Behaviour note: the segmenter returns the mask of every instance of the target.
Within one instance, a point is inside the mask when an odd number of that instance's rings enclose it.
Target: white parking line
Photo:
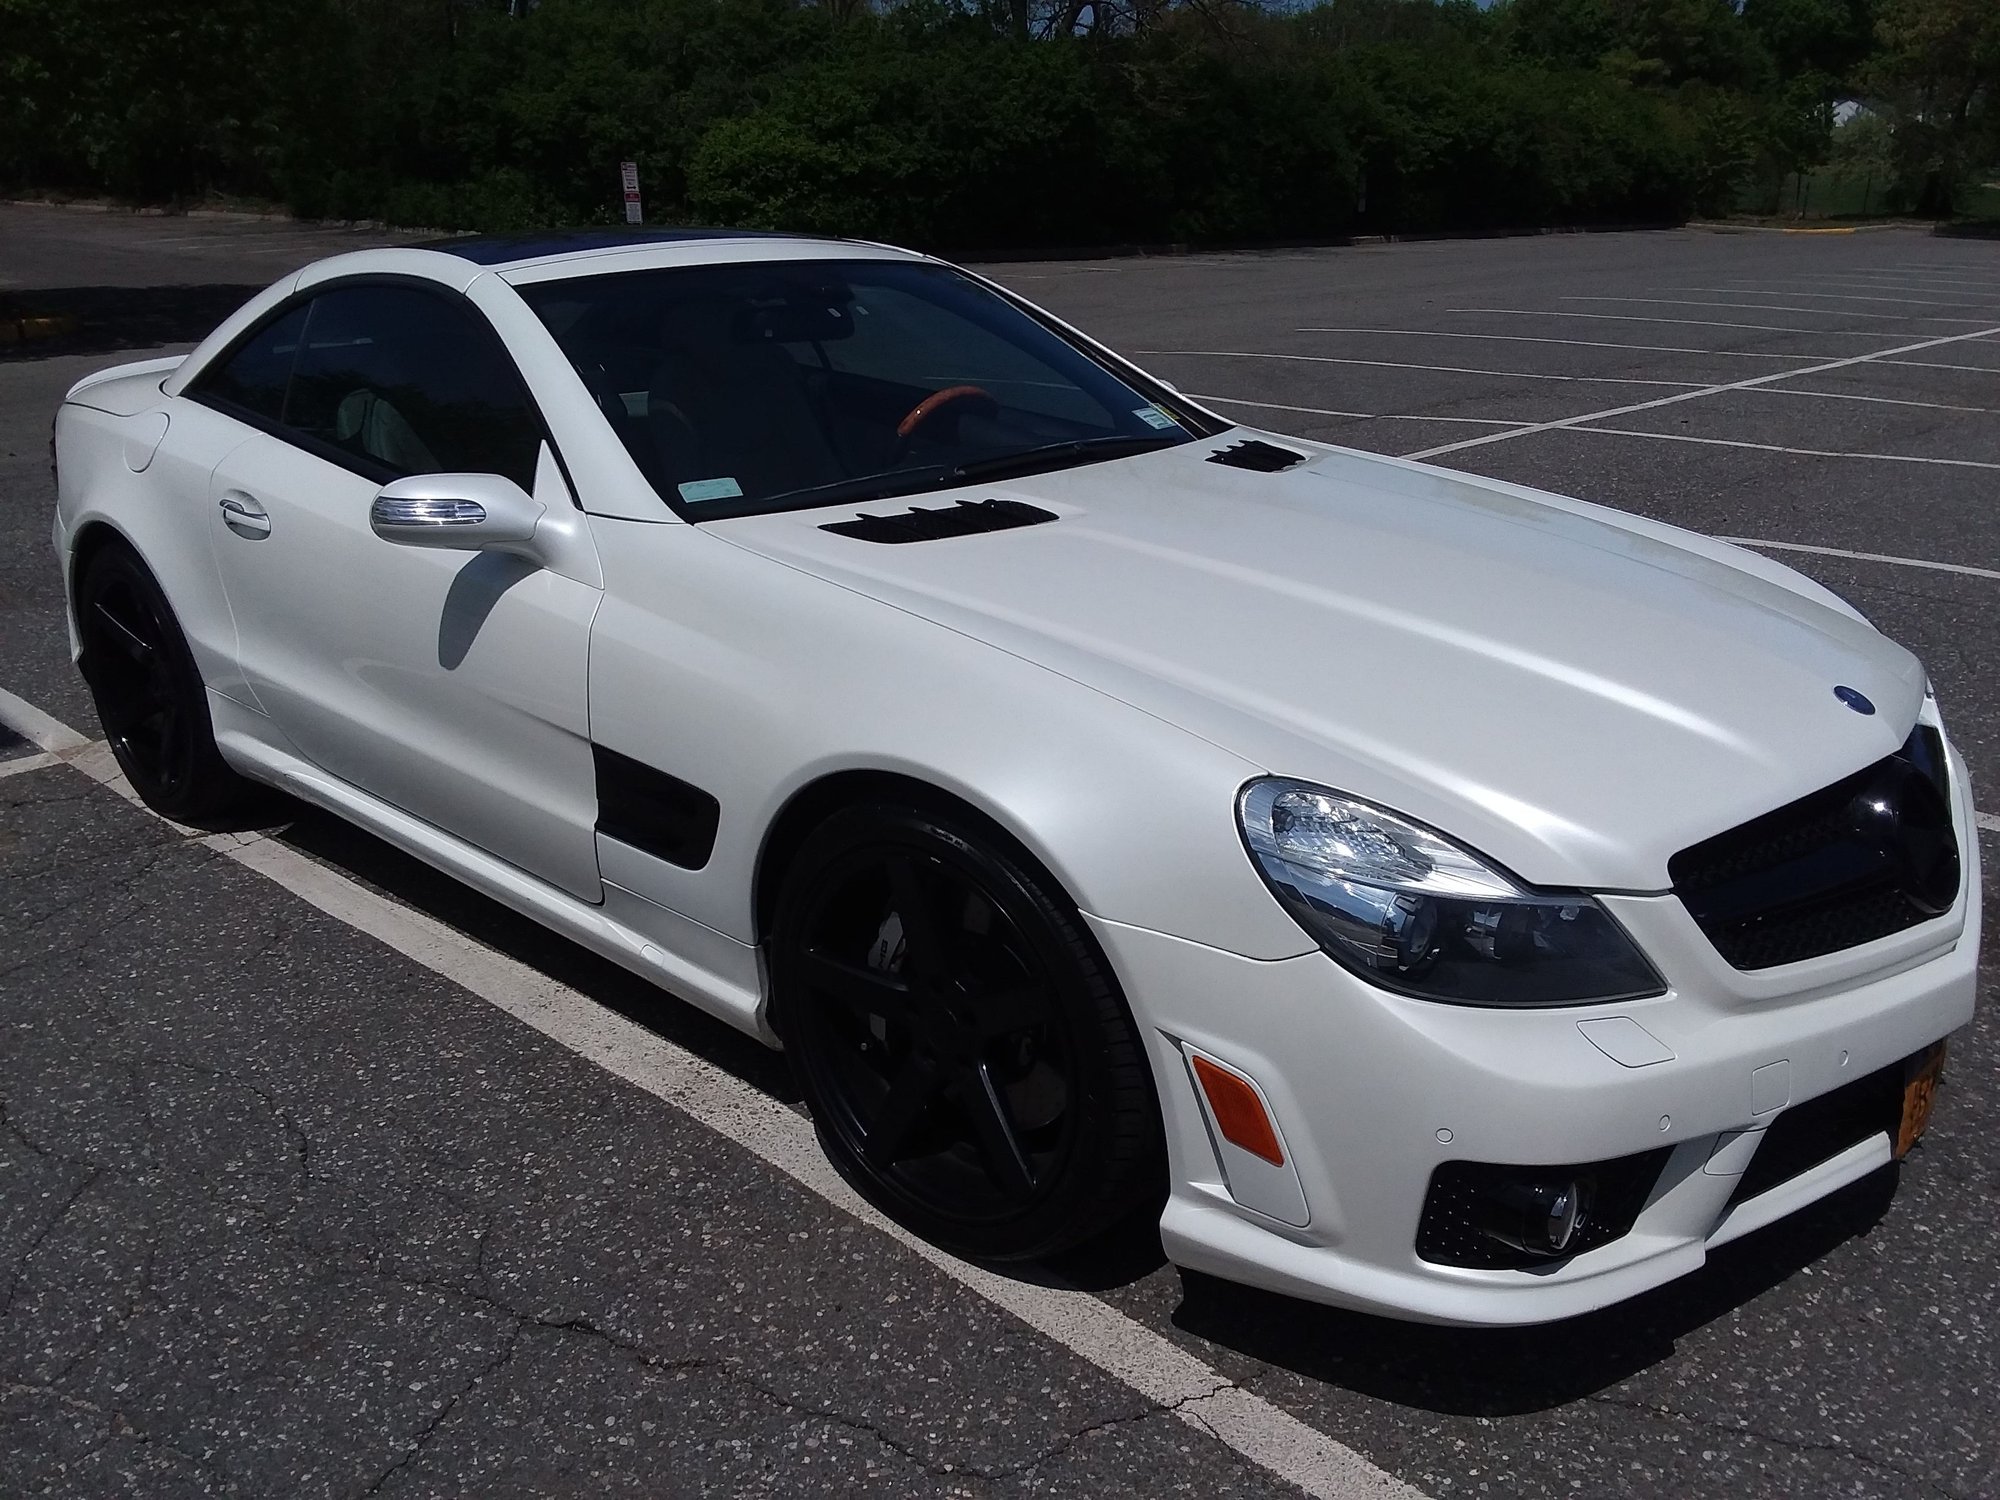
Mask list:
[[[1533,424],[1519,420],[1417,414],[1365,413],[1189,393],[1190,400],[1339,417],[1391,420],[1453,422],[1499,427],[1521,427]],[[1793,389],[1787,386],[1769,385],[1746,388],[1751,394],[1851,401],[1963,413],[2000,415],[2000,408],[1994,408],[1873,396],[1856,393]],[[1689,383],[1650,381],[1641,383],[1684,387]],[[1290,358],[1318,358],[1316,356],[1246,356],[1251,357]],[[1553,377],[1524,375],[1519,378],[1587,378],[1591,377]],[[1440,368],[1415,366],[1391,366],[1397,368]],[[1173,351],[1187,353],[1199,353],[1220,351]],[[1514,372],[1480,372],[1476,373],[1509,374]]]
[[[1177,349],[1173,350],[1133,350],[1134,355],[1146,357],[1179,356],[1261,359],[1477,375],[1503,378],[1582,383],[1613,383],[1633,385],[1662,386],[1684,389],[1702,384],[1701,382],[1486,369],[1327,356],[1239,351]]]
[[[0,724],[5,724],[42,751],[54,755],[78,750],[91,743],[87,738],[43,712],[38,708],[4,689],[0,689]]]
[[[1188,398],[1195,401],[1288,412],[1367,420],[1459,423],[1495,427],[1513,427],[1527,424],[1518,421],[1439,415],[1353,412],[1198,394],[1189,392]]]
[[[1843,400],[1966,413],[2000,415],[2000,408],[1991,408],[1866,395],[1854,393],[1807,390],[1797,390],[1781,385],[1768,385],[1750,388],[1750,394],[1775,395]]]
[[[1977,285],[2000,287],[2000,280],[1989,276],[1962,276],[1961,272],[1988,269],[1985,265],[1968,262],[1953,266],[1932,266],[1913,263],[1898,263],[1882,268],[1879,274],[1928,277],[1955,280]]]
[[[2000,816],[1975,811],[1974,818],[1976,826],[1984,831],[2000,833]]]
[[[1770,310],[1791,311],[1837,317],[1898,321],[1930,321],[1963,324],[1985,324],[1989,319],[1980,318],[1893,314],[1819,308],[1786,304],[1744,303],[1662,297],[1630,297],[1565,295],[1558,300],[1695,306],[1713,308],[1740,308],[1744,310]],[[1825,330],[1831,332],[1844,332],[1840,330]]]
[[[1824,450],[1685,434],[1598,426],[1572,426],[1571,431],[1664,441],[1727,447],[1817,457],[1873,460],[2000,471],[2000,462],[1991,462],[1859,451]]]
[[[1943,293],[1967,289],[1974,291],[2000,290],[2000,282],[1970,281],[1953,277],[1928,277],[1920,273],[1868,268],[1845,268],[1797,278],[1796,285],[1849,285],[1876,288],[1908,288]],[[1767,284],[1771,278],[1739,276],[1721,278],[1735,284]],[[1924,281],[1940,281],[1941,285],[1923,286]],[[1795,284],[1787,279],[1780,284]]]
[[[1404,456],[1420,459],[1555,429],[1573,427],[1586,423],[1703,398],[1726,391],[1746,389],[1963,342],[2000,333],[2000,325],[1979,332],[1948,335],[1804,367],[1656,398],[1650,401],[1575,416],[1498,433],[1492,433],[1418,451]]]
[[[1804,553],[1966,575],[2000,581],[2000,571],[1968,565],[1941,562],[1812,545],[1736,537],[1717,537],[1720,541],[1759,549]]]
[[[1525,316],[1537,318],[1576,318],[1724,328],[1752,331],[1781,332],[1817,336],[1880,337],[1877,333],[1865,331],[1802,328],[1784,325],[1767,325],[1687,318],[1672,318],[1606,313],[1569,312],[1544,309],[1454,308],[1444,310],[1454,314]]]
[[[1948,300],[1944,301],[1903,297],[1874,296],[1851,292],[1814,292],[1789,284],[1781,284],[1776,287],[1677,287],[1663,290],[1703,292],[1739,296],[1763,295],[1780,293],[1828,300],[1863,301],[1916,305],[1977,307],[1990,305],[1987,301]],[[1715,305],[1750,305],[1733,303]]]
[[[198,838],[199,842],[449,981],[746,1149],[828,1202],[906,1247],[961,1285],[1316,1500],[1424,1500],[1423,1493],[1225,1376],[1194,1355],[1088,1293],[1066,1286],[1019,1281],[959,1260],[894,1224],[857,1196],[827,1161],[807,1120],[741,1079],[528,966],[502,955],[424,913],[390,901],[274,839],[223,834]],[[102,748],[1,689],[0,720],[27,737],[58,731],[69,749]],[[118,778],[120,794],[136,802],[136,795]]]
[[[1989,277],[1968,277],[1958,274],[1958,269],[1900,265],[1891,265],[1880,267],[1848,267],[1829,274],[1843,278],[1912,278],[1945,281],[1963,285],[2000,288],[2000,281]]]
[[[56,755],[46,752],[39,752],[29,755],[0,761],[0,781],[19,774],[38,770],[61,763]]]
[[[1912,360],[1882,359],[1876,362],[1886,365],[1936,369],[1979,374],[1990,376],[2000,376],[2000,365],[1990,366],[1980,366]]]
[[[1621,342],[1475,332],[1354,327],[1301,327],[1294,331],[1310,333],[1371,334],[1515,342],[1613,349],[1637,352],[1660,352],[1765,359],[1810,360],[1820,356],[1802,353],[1781,354],[1764,351],[1706,349],[1695,347],[1637,345]],[[1697,382],[1649,381],[1656,384],[1701,384]]]

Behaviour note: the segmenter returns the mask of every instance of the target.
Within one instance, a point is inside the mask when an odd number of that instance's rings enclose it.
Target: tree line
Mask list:
[[[273,200],[308,216],[496,230],[618,217],[618,162],[639,162],[649,219],[823,231],[951,248],[1310,239],[1365,233],[1660,222],[1771,204],[1784,177],[1864,148],[1891,209],[1949,215],[2000,161],[2000,0],[1497,0],[1332,0],[1300,9],[1230,0],[193,0],[0,0],[0,185],[164,202],[226,196]]]

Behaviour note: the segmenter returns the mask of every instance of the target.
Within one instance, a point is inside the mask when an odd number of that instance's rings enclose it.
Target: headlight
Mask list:
[[[1254,861],[1279,900],[1330,956],[1368,981],[1420,998],[1471,1005],[1526,1006],[1606,1002],[1660,994],[1665,983],[1621,927],[1589,895],[1534,890],[1435,832],[1382,809],[1311,784],[1272,778],[1251,782],[1239,796],[1239,820]]]

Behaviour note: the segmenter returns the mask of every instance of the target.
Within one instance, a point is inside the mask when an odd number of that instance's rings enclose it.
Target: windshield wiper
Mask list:
[[[1161,434],[1147,434],[1078,439],[1044,445],[1018,452],[969,461],[952,466],[949,473],[954,480],[967,481],[1046,471],[1076,463],[1106,460],[1177,445],[1185,441],[1186,437]]]
[[[703,506],[703,515],[716,517],[867,502],[953,487],[978,480],[1049,471],[1058,468],[1120,457],[1177,445],[1187,438],[1162,434],[1124,435],[1068,440],[992,457],[840,480],[770,496],[729,509]]]

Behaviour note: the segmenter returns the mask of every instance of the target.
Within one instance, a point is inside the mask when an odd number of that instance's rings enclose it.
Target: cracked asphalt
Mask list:
[[[1267,1495],[1295,1493],[1218,1440],[1020,1322],[735,1144],[63,765],[0,778],[0,1494],[73,1496],[706,1494]],[[1703,1272],[1618,1309],[1544,1329],[1475,1334],[1391,1324],[1176,1273],[1144,1233],[1054,1269],[1217,1371],[1431,1495],[1988,1497],[2000,1493],[2000,1178],[1990,1144],[2000,1113],[1991,985],[1954,1056],[1932,1132],[1910,1161],[1715,1255]],[[1927,316],[2000,317],[2000,250],[1900,233],[1809,240],[1671,233],[997,267],[992,273],[1126,351],[1182,386],[1264,426],[1400,453],[1627,403],[1770,372],[1772,351],[1837,359],[1959,330]],[[1798,383],[1867,400],[1723,393],[1614,421],[1674,439],[1557,429],[1438,458],[1729,535],[2000,571],[2000,522],[1990,504],[2000,441],[2000,347],[1972,340],[1920,358],[1959,367],[1860,365]],[[285,225],[0,209],[0,297],[76,317],[74,332],[0,361],[0,684],[89,735],[98,732],[68,661],[48,529],[47,421],[68,382],[105,362],[188,345],[237,300],[290,265],[368,236]],[[754,1044],[332,820],[278,808],[274,840],[523,963],[790,1104],[783,1066]],[[1774,552],[1840,590],[1925,658],[1989,809],[2000,811],[2000,578],[1834,556]],[[1736,314],[1669,303],[1740,285],[1744,302],[1796,302],[1827,286],[1827,315],[1743,313],[1796,331],[1465,312],[1601,308],[1725,323]],[[0,770],[35,747],[0,734]]]

